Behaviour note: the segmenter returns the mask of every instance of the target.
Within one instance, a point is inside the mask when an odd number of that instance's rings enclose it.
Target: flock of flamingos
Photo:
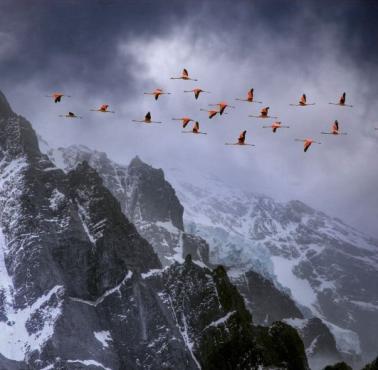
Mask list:
[[[230,105],[225,101],[214,104],[209,104],[210,107],[216,107],[209,109],[199,109],[208,113],[208,118],[211,119],[218,114],[221,115],[226,114],[226,108],[236,108]],[[200,131],[199,122],[192,119],[189,117],[185,116],[180,118],[172,118],[172,120],[181,121],[184,129],[191,122],[193,122],[193,128],[189,131],[182,131],[183,133],[202,134],[206,135],[207,133]],[[246,137],[247,131],[245,130],[240,133],[236,143],[226,143],[224,145],[255,146],[246,142]],[[259,115],[248,115],[251,117],[261,119],[276,119],[279,117],[269,116],[269,106],[261,108]],[[329,132],[321,132],[321,134],[340,135],[345,135],[348,133],[340,131],[339,122],[335,120]],[[262,104],[262,102],[254,100],[254,90],[252,87],[247,93],[246,98],[236,98],[235,100],[244,102]],[[152,120],[151,112],[147,112],[143,120],[133,120],[133,122],[145,124],[159,124],[163,122]],[[160,96],[172,94],[170,92],[166,92],[162,89],[158,88],[153,91],[143,93],[146,95],[152,95],[156,101]],[[263,126],[263,128],[271,128],[273,133],[282,128],[289,128],[289,126],[285,126],[279,121],[274,121],[271,125]],[[304,143],[304,153],[310,148],[312,144],[322,144],[310,138],[303,139],[294,139]],[[187,69],[183,69],[181,76],[170,78],[174,80],[198,81],[190,77]],[[342,107],[353,107],[350,105],[346,104],[346,93],[344,92],[340,97],[338,102],[332,102],[328,103]],[[306,95],[304,93],[297,104],[289,104],[293,106],[303,107],[311,105],[315,105],[315,103],[308,103]],[[183,91],[186,93],[193,93],[196,101],[202,93],[211,93],[200,88],[193,88],[195,89]],[[91,109],[91,111],[103,113],[116,113],[109,110],[109,104],[103,104],[97,109]],[[71,97],[62,93],[54,93],[46,97],[52,97],[55,103],[60,102],[63,97]],[[75,119],[83,118],[72,112],[68,112],[68,114],[60,115],[60,117]]]

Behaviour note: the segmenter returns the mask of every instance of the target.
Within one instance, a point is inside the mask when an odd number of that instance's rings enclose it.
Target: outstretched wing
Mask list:
[[[261,116],[266,116],[268,115],[269,107],[264,107],[266,108],[262,108],[261,111]]]
[[[340,96],[339,102],[341,105],[345,104],[346,100],[346,93],[344,92],[341,97]]]
[[[245,129],[244,131],[240,133],[238,140],[239,145],[240,144],[244,144],[246,139],[246,135],[247,131]]]
[[[183,128],[185,128],[188,124],[190,121],[190,119],[188,118],[183,118],[182,120],[183,124]]]

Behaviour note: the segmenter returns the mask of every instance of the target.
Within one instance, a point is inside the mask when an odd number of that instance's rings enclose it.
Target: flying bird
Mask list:
[[[247,144],[246,141],[246,135],[247,131],[245,130],[241,132],[238,138],[238,141],[234,143],[225,143],[225,145],[231,145],[248,146],[256,146],[252,144]]]
[[[309,138],[307,139],[295,139],[295,141],[300,141],[304,143],[304,152],[308,152],[307,151],[313,143],[314,144],[322,144],[319,142],[317,142]]]
[[[259,101],[255,101],[254,98],[254,89],[252,88],[247,92],[247,96],[246,99],[241,98],[237,98],[234,100],[243,101],[244,101],[252,103],[257,103],[261,104],[263,102]]]
[[[188,72],[188,70],[184,68],[182,71],[182,73],[180,77],[171,77],[171,79],[179,79],[186,80],[199,81],[196,79],[190,78]]]
[[[152,117],[150,112],[147,112],[143,120],[132,120],[132,122],[141,123],[145,123],[149,124],[152,123],[156,123],[160,124],[163,122],[157,121],[152,121],[151,119]]]
[[[216,110],[212,110],[200,109],[202,111],[208,112],[208,118],[211,119],[219,113],[220,112]]]
[[[181,127],[185,128],[187,126],[189,122],[193,121],[194,123],[194,120],[188,117],[184,117],[180,118],[172,118],[172,120],[174,120],[181,121],[183,126]]]
[[[321,132],[321,134],[325,134],[338,135],[347,135],[347,133],[345,132],[340,132],[339,129],[339,124],[337,120],[335,120],[331,127],[331,131],[329,132]]]
[[[302,94],[301,98],[300,99],[298,104],[290,104],[290,106],[304,106],[315,105],[315,103],[307,103],[307,99],[306,94]]]
[[[227,102],[222,102],[214,104],[209,104],[209,106],[218,106],[219,108],[219,114],[222,115],[227,107],[230,108],[234,108],[232,109],[236,108],[234,106],[230,106]]]
[[[104,113],[115,113],[114,111],[110,111],[108,110],[109,106],[108,104],[103,104],[97,109],[93,109],[89,110],[92,111]]]
[[[199,123],[200,122],[196,121],[193,126],[192,130],[190,131],[182,131],[182,133],[189,133],[198,134],[202,134],[206,135],[208,133],[202,132],[200,130]]]
[[[54,103],[62,102],[61,101],[62,97],[66,97],[70,98],[71,97],[70,95],[66,95],[62,93],[53,93],[52,95],[48,95],[45,97],[49,97],[53,98]]]
[[[282,123],[278,121],[273,123],[272,124],[267,126],[263,126],[263,128],[272,128],[273,133],[276,133],[277,129],[282,128],[288,128],[291,126],[284,126],[281,124]]]
[[[260,114],[259,116],[251,115],[249,115],[249,117],[260,118],[264,119],[268,118],[272,118],[275,119],[279,117],[277,117],[269,116],[268,114],[270,107],[265,107],[261,109]]]
[[[146,92],[143,94],[148,95],[153,95],[155,98],[155,100],[159,100],[158,99],[160,95],[171,94],[170,92],[164,92],[163,89],[158,88],[156,89],[152,92],[147,92],[146,94]]]
[[[82,117],[81,116],[77,116],[76,114],[72,112],[68,112],[68,114],[63,115],[59,115],[59,117],[69,118],[78,119],[82,119]]]
[[[339,99],[339,102],[337,103],[330,102],[329,104],[334,105],[344,106],[349,107],[353,107],[353,105],[347,105],[346,102],[346,94],[344,91],[343,93]]]
[[[203,90],[200,88],[194,88],[196,89],[188,90],[184,91],[184,93],[189,93],[193,92],[194,94],[195,99],[197,100],[201,92],[202,93],[211,93],[208,91]]]

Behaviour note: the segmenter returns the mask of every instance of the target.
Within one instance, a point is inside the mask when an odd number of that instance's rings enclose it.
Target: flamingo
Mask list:
[[[183,126],[181,127],[185,128],[188,124],[188,123],[192,121],[194,122],[194,120],[188,117],[183,117],[181,118],[172,118],[172,120],[182,121]]]
[[[260,118],[264,119],[268,118],[272,118],[275,119],[279,117],[277,117],[269,116],[268,114],[270,107],[265,107],[261,109],[260,114],[259,116],[251,115],[249,115],[249,117]]]
[[[339,129],[339,124],[337,120],[335,120],[331,128],[331,132],[321,132],[321,134],[325,134],[338,135],[347,135],[347,133],[345,132],[340,132]]]
[[[276,133],[277,129],[282,128],[288,128],[291,126],[284,126],[280,123],[282,122],[276,121],[278,122],[275,122],[268,126],[263,126],[263,128],[272,128],[273,133]]]
[[[247,98],[245,99],[240,98],[236,98],[235,100],[242,101],[244,101],[252,103],[257,103],[261,104],[263,102],[259,101],[255,101],[254,98],[254,90],[252,87],[247,93]]]
[[[170,92],[164,92],[163,89],[159,88],[156,89],[152,92],[147,92],[146,94],[146,92],[143,94],[148,95],[154,95],[155,99],[155,100],[159,100],[158,99],[160,95],[171,94]]]
[[[55,93],[51,94],[53,95],[48,95],[45,97],[52,97],[54,101],[54,103],[62,102],[61,101],[62,97],[66,97],[70,98],[71,97],[70,95],[66,95],[62,93],[58,93],[59,92]]]
[[[304,106],[315,105],[315,103],[307,103],[307,99],[306,94],[302,94],[301,98],[300,99],[298,104],[290,104],[290,106]]]
[[[182,133],[186,133],[201,134],[205,135],[208,133],[202,132],[200,130],[199,123],[200,122],[196,121],[193,126],[192,130],[190,131],[182,131]]]
[[[160,124],[163,122],[157,121],[153,121],[151,120],[152,116],[151,118],[151,113],[149,112],[147,112],[143,120],[132,120],[132,122],[141,123],[145,123],[149,124],[152,123],[156,123]]]
[[[209,104],[209,106],[218,106],[219,108],[219,114],[222,115],[227,107],[232,108],[234,109],[235,107],[234,106],[230,106],[228,103],[223,101],[223,102],[218,103],[214,104]]]
[[[72,112],[68,112],[68,114],[64,115],[59,115],[59,117],[70,118],[78,119],[82,119],[82,117],[81,116],[77,116],[76,114]]]
[[[194,88],[196,89],[189,90],[185,90],[184,93],[188,93],[193,92],[196,100],[197,100],[201,92],[202,93],[211,93],[208,91],[203,90],[200,88]]]
[[[349,107],[353,107],[353,105],[349,105],[345,104],[346,102],[346,94],[344,91],[343,93],[339,99],[339,102],[337,103],[330,102],[329,104],[334,105],[344,106]]]
[[[307,151],[310,147],[311,145],[315,143],[316,144],[322,144],[319,142],[317,142],[309,138],[305,139],[295,139],[295,141],[299,141],[304,142],[304,152],[308,152]]]
[[[216,110],[212,110],[200,109],[202,111],[208,112],[208,118],[211,119],[219,113],[220,112]]]
[[[93,109],[89,110],[92,111],[104,113],[116,113],[113,111],[109,111],[108,109],[109,105],[107,104],[103,104],[97,109]]]
[[[188,70],[184,68],[182,71],[182,73],[180,77],[171,77],[171,79],[178,79],[187,80],[198,81],[197,79],[193,79],[189,77]]]
[[[248,144],[244,141],[246,141],[246,135],[247,131],[245,130],[241,132],[236,143],[225,143],[225,145],[231,145],[248,146],[254,146],[256,145],[250,144]]]

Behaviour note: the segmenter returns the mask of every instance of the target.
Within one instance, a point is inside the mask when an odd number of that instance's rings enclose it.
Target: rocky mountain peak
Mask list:
[[[4,94],[0,91],[0,117],[5,118],[6,118],[14,114],[11,108],[9,103],[6,98]]]

